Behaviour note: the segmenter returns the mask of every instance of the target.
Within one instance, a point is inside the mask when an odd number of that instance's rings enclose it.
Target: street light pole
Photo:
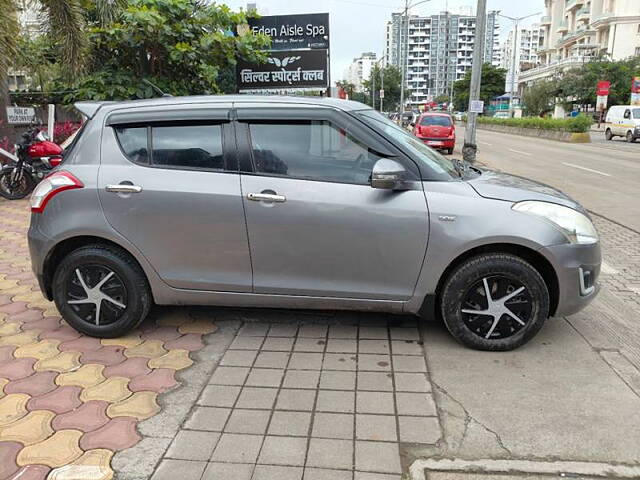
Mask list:
[[[478,0],[477,5],[476,24],[472,71],[470,87],[469,106],[467,116],[467,125],[465,131],[465,137],[462,151],[464,160],[471,162],[475,162],[477,149],[476,140],[476,132],[477,112],[471,112],[472,103],[479,99],[483,58],[483,53],[485,45],[486,13],[486,6],[487,0]]]

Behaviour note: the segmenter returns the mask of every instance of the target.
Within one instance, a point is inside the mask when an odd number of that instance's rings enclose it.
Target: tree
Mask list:
[[[488,104],[491,99],[504,93],[506,77],[506,70],[501,68],[496,67],[489,63],[484,63],[482,67],[480,99]],[[469,70],[462,79],[455,82],[453,86],[454,92],[454,108],[459,111],[467,111],[469,100],[469,94],[471,78],[471,70]]]
[[[94,18],[89,35],[91,61],[87,73],[74,84],[76,91],[64,98],[68,102],[82,99],[105,100],[115,100],[152,97],[158,95],[145,81],[150,81],[164,91],[176,95],[220,93],[218,81],[222,81],[225,92],[236,83],[229,78],[237,56],[255,62],[266,61],[265,49],[271,44],[266,35],[255,35],[248,29],[241,29],[239,34],[234,33],[236,27],[247,23],[247,14],[243,12],[234,12],[226,5],[206,4],[199,0],[129,0],[126,8],[117,13],[113,21],[105,23],[97,20],[98,14],[95,9],[88,9],[90,19]]]
[[[375,82],[375,92],[373,92],[376,107],[379,108],[380,102],[380,89],[384,86],[383,110],[388,111],[399,111],[401,83],[401,73],[399,69],[392,65],[388,65],[383,69],[376,64],[372,67],[370,79],[363,82],[364,87],[367,99],[367,104],[372,105],[372,89]],[[409,99],[411,92],[405,89],[405,97]]]
[[[557,97],[559,90],[559,83],[555,80],[543,80],[525,89],[522,100],[525,115],[530,116],[543,116],[547,113],[553,110],[555,103],[554,99]]]

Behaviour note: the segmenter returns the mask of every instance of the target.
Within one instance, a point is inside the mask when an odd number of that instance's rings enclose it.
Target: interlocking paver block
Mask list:
[[[356,441],[356,456],[355,454],[356,463],[355,468],[360,471],[365,471],[387,473],[401,473],[401,469],[398,444],[394,443],[363,441]]]
[[[113,455],[112,451],[105,449],[93,449],[85,452],[77,459],[67,465],[55,469],[50,472],[46,480],[112,480],[114,473],[110,466],[110,462]]]
[[[26,447],[18,454],[17,461],[18,465],[22,466],[30,464],[42,464],[54,468],[66,465],[80,457],[83,453],[78,444],[79,440],[83,433],[75,430],[63,430],[55,433],[50,437],[43,441]]]
[[[266,436],[259,456],[258,463],[263,464],[278,465],[303,466],[305,462],[305,456],[307,448],[307,438],[302,438],[286,437]]]
[[[128,386],[128,387],[132,392],[145,391],[163,392],[168,390],[177,385],[177,381],[175,379],[175,370],[171,369],[158,368],[147,374],[138,376],[132,379]]]
[[[124,355],[129,358],[138,357],[142,357],[151,359],[163,356],[168,352],[163,346],[163,342],[159,340],[147,340],[137,345],[124,349]]]
[[[54,430],[72,429],[79,430],[86,433],[98,429],[107,423],[110,419],[106,414],[106,410],[110,403],[103,401],[90,401],[83,404],[78,408],[70,412],[61,415],[57,415],[53,420],[51,424]]]
[[[217,432],[194,431],[188,430],[181,430],[177,434],[167,452],[166,457],[176,459],[203,461],[207,461],[211,456],[214,449],[219,439],[221,434]]]
[[[44,465],[26,465],[20,468],[8,480],[44,480],[45,478],[49,479],[48,475],[52,468]]]
[[[314,417],[312,436],[319,438],[350,439],[354,437],[354,414],[328,413],[316,413]]]
[[[56,340],[46,339],[48,340],[41,340],[38,342],[22,346],[16,349],[12,355],[16,358],[27,358],[44,359],[52,357],[60,353],[57,347],[61,343]]]
[[[83,435],[80,441],[80,446],[84,451],[92,449],[102,448],[114,451],[122,450],[130,447],[139,442],[141,438],[136,429],[136,419],[129,417],[118,417],[111,420],[101,427]]]
[[[106,412],[109,417],[133,417],[139,420],[143,420],[152,416],[159,412],[160,408],[156,401],[157,393],[149,391],[140,391],[117,403],[113,403],[108,407]]]
[[[95,400],[103,400],[111,403],[123,400],[133,393],[127,388],[130,379],[123,377],[111,377],[99,384],[85,389],[81,392],[80,399],[84,402]]]
[[[16,462],[16,459],[19,452],[23,447],[22,443],[7,441],[3,441],[0,437],[0,478],[7,479],[16,472],[19,468]]]
[[[17,347],[34,343],[37,339],[40,331],[34,330],[27,331],[11,335],[0,337],[0,346],[12,345]]]
[[[115,338],[100,339],[100,343],[105,346],[110,346],[112,345],[121,346],[125,348],[131,348],[144,342],[140,337],[138,333],[129,333],[127,335]]]
[[[147,364],[149,359],[142,357],[137,357],[135,358],[129,358],[122,362],[115,365],[108,366],[104,368],[103,372],[102,372],[105,378],[116,376],[132,378],[147,374],[151,372],[151,370]]]
[[[10,360],[3,364],[0,364],[0,376],[9,380],[16,380],[27,377],[32,374],[33,374],[34,370],[33,366],[37,360],[34,358],[20,358]]]
[[[76,370],[69,372],[60,374],[56,377],[55,382],[57,385],[62,386],[68,385],[86,388],[96,385],[104,381],[106,379],[103,375],[104,366],[99,364],[90,364],[82,366]]]
[[[196,351],[202,348],[204,345],[201,334],[189,333],[171,341],[165,342],[164,347],[168,350],[177,349],[191,351]]]
[[[211,321],[203,320],[197,320],[192,322],[184,323],[178,327],[178,331],[183,334],[190,334],[190,333],[203,335],[215,332],[217,330],[217,326]]]
[[[175,349],[161,356],[149,359],[148,366],[151,368],[166,368],[176,370],[180,370],[190,366],[194,363],[189,356],[189,351]]]
[[[25,416],[28,412],[26,406],[31,396],[24,394],[10,394],[0,399],[0,426],[7,425]]]
[[[249,435],[225,433],[221,437],[217,445],[211,458],[212,461],[219,462],[250,463],[252,464],[256,462],[263,440],[262,435]]]
[[[44,394],[55,389],[56,385],[54,381],[57,375],[57,372],[38,372],[22,379],[10,382],[4,389],[6,394],[15,393],[25,393],[32,396],[36,396]]]
[[[41,410],[31,412],[19,419],[8,425],[4,426],[0,430],[0,441],[14,441],[19,442],[25,445],[29,445],[43,441],[53,433],[51,426],[51,422],[55,415],[53,412]]]
[[[330,468],[353,468],[353,443],[349,440],[311,438],[309,446],[308,456],[306,464],[311,467]]]
[[[57,414],[61,414],[72,410],[81,405],[79,395],[81,391],[80,387],[72,386],[64,386],[57,388],[50,392],[40,396],[32,398],[28,403],[27,407],[30,411],[39,410],[50,410]]]
[[[17,323],[8,323],[0,324],[0,336],[11,336],[17,334],[21,331],[20,324],[16,322]]]
[[[70,371],[78,368],[81,364],[79,360],[81,354],[78,352],[72,352],[62,352],[55,356],[37,361],[34,367],[36,371],[53,371],[61,373]]]

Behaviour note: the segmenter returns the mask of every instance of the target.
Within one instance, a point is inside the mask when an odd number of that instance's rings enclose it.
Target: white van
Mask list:
[[[622,105],[613,106],[607,111],[606,121],[609,125],[606,126],[605,135],[606,139],[610,140],[615,136],[621,136],[626,138],[627,142],[633,142],[640,137],[640,106]]]

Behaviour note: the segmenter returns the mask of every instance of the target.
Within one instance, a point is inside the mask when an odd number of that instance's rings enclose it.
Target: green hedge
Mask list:
[[[561,119],[533,117],[513,118],[499,118],[480,116],[478,118],[478,123],[485,124],[503,125],[521,128],[526,128],[563,131],[579,133],[588,132],[593,122],[592,118],[583,114],[577,115],[579,116]]]

